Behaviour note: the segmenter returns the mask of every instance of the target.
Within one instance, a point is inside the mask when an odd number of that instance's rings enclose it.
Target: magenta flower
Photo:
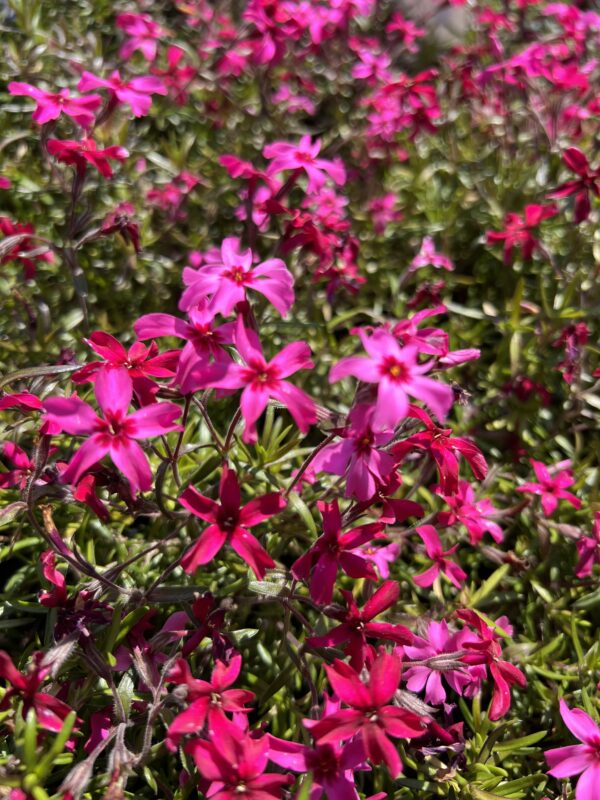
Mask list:
[[[446,691],[442,683],[442,677],[455,692],[472,696],[479,687],[486,674],[485,666],[480,665],[468,666],[459,662],[464,642],[468,640],[477,641],[469,631],[451,632],[445,620],[438,622],[431,620],[427,625],[426,633],[423,637],[415,636],[413,642],[403,648],[403,654],[411,660],[423,662],[431,659],[431,665],[421,664],[408,667],[403,676],[410,691],[419,692],[425,689],[425,701],[434,705],[440,705],[446,702]],[[445,665],[439,657],[447,656]],[[449,664],[455,662],[454,668],[448,668]]]
[[[84,174],[88,163],[92,165],[106,178],[111,178],[113,174],[109,160],[125,161],[129,154],[125,148],[115,145],[102,149],[98,149],[95,141],[90,138],[84,138],[80,140],[64,140],[50,139],[47,143],[47,151],[59,160],[69,165],[75,166],[80,174]]]
[[[283,788],[294,781],[293,776],[265,772],[268,761],[269,749],[269,736],[263,736],[259,738],[246,733],[222,716],[215,718],[215,723],[211,731],[209,740],[191,740],[184,749],[192,755],[200,775],[211,783],[206,795],[213,800],[239,800],[241,795],[245,800],[280,800]]]
[[[133,78],[129,80],[122,79],[118,70],[114,70],[107,80],[94,75],[88,71],[84,71],[78,85],[79,91],[87,91],[91,89],[104,88],[108,89],[110,97],[109,102],[113,107],[118,104],[129,105],[134,117],[142,117],[148,115],[152,101],[151,94],[167,95],[168,91],[162,80],[154,76],[146,76]]]
[[[221,477],[219,489],[219,503],[202,495],[198,490],[191,486],[186,489],[179,499],[180,503],[193,514],[210,523],[198,539],[183,556],[181,563],[186,572],[191,573],[199,566],[210,562],[227,541],[233,549],[250,567],[259,579],[263,579],[266,569],[275,567],[275,563],[258,541],[247,529],[256,525],[277,514],[285,508],[286,502],[280,493],[269,493],[256,498],[240,508],[240,489],[236,473],[225,464]]]
[[[90,435],[72,458],[62,476],[67,483],[76,483],[86,471],[108,454],[115,465],[129,480],[133,492],[148,491],[152,485],[152,472],[146,455],[136,440],[159,436],[171,431],[183,429],[174,422],[181,414],[181,409],[174,403],[157,403],[147,406],[127,415],[133,392],[132,382],[125,370],[108,368],[100,370],[95,381],[95,396],[104,416],[100,417],[91,406],[81,400],[77,396],[48,398],[44,403],[46,418],[60,426],[61,430],[73,435]]]
[[[187,288],[183,292],[179,306],[183,310],[188,310],[206,298],[211,296],[210,309],[214,314],[220,313],[226,316],[230,315],[237,304],[246,300],[246,289],[250,288],[263,294],[282,316],[286,316],[294,302],[293,278],[282,260],[277,258],[267,260],[253,267],[253,255],[250,249],[241,251],[239,238],[229,237],[222,242],[219,261],[210,262],[196,270],[189,268],[184,269],[183,278]]]
[[[581,744],[555,748],[545,752],[545,757],[550,768],[548,773],[557,778],[564,778],[580,774],[576,789],[575,800],[598,800],[600,785],[600,727],[580,708],[569,709],[564,700],[560,699],[560,713],[565,724],[572,734],[581,741]]]
[[[373,419],[375,423],[384,427],[394,427],[409,414],[409,395],[426,403],[437,417],[444,420],[453,402],[453,392],[450,386],[423,376],[432,369],[432,363],[419,364],[417,360],[419,351],[415,344],[401,348],[394,336],[380,328],[369,337],[363,330],[359,331],[359,336],[368,356],[352,356],[344,358],[331,369],[329,379],[332,383],[350,375],[368,383],[378,383],[377,400]]]
[[[302,433],[306,433],[316,420],[316,408],[312,399],[304,392],[284,379],[301,369],[311,369],[314,365],[310,358],[310,348],[303,342],[293,342],[287,345],[269,362],[265,360],[258,337],[254,331],[245,329],[242,316],[238,317],[235,339],[236,347],[244,362],[243,366],[233,362],[225,364],[219,363],[206,370],[192,370],[189,375],[188,390],[209,387],[232,391],[243,388],[240,403],[241,412],[245,422],[245,428],[242,438],[244,442],[255,443],[257,439],[256,422],[272,398],[286,407]]]
[[[375,649],[367,643],[367,638],[390,641],[398,645],[410,644],[414,637],[411,631],[402,625],[377,622],[372,620],[397,602],[400,590],[396,581],[385,581],[365,604],[363,610],[359,609],[351,592],[342,590],[346,605],[346,610],[328,612],[328,616],[337,619],[342,623],[322,636],[309,637],[306,643],[314,647],[330,647],[345,644],[343,651],[350,659],[351,666],[359,672],[366,663],[372,662],[375,656]]]
[[[600,511],[596,511],[594,515],[594,520],[592,536],[583,536],[577,540],[576,545],[579,557],[578,563],[575,570],[575,575],[580,578],[590,577],[594,564],[600,564]]]
[[[552,476],[546,465],[530,458],[538,483],[527,482],[516,488],[516,492],[529,493],[541,496],[541,504],[545,515],[551,516],[557,508],[560,499],[565,500],[578,510],[581,506],[581,501],[575,495],[565,490],[575,483],[571,470],[562,468],[570,465],[570,461],[561,462],[554,467]]]
[[[574,195],[575,199],[575,213],[574,220],[577,225],[586,220],[589,216],[591,208],[590,196],[591,192],[600,198],[600,168],[592,169],[586,156],[578,148],[570,147],[563,152],[563,160],[569,169],[579,177],[564,183],[550,193],[551,198],[559,198]]]
[[[373,430],[374,406],[359,404],[351,410],[348,417],[349,425],[337,431],[342,440],[324,447],[313,460],[312,467],[315,472],[321,471],[346,477],[346,488],[345,495],[363,501],[370,499],[376,492],[378,486],[384,482],[385,478],[394,468],[394,458],[381,448],[390,442],[394,435],[393,430]]]
[[[231,362],[225,346],[233,343],[234,323],[230,322],[216,326],[214,313],[205,303],[188,310],[189,322],[169,314],[157,313],[142,316],[134,325],[134,330],[140,339],[168,336],[184,339],[186,343],[179,357],[175,381],[181,388],[184,393],[188,393],[188,377],[194,369],[201,373],[211,362]]]
[[[431,266],[438,268],[443,268],[449,271],[454,270],[454,264],[448,257],[436,250],[434,241],[432,237],[426,236],[423,240],[419,252],[413,259],[408,270],[412,272],[422,267]]]
[[[319,745],[347,740],[358,735],[368,759],[374,764],[385,763],[393,779],[402,772],[402,765],[397,749],[388,737],[399,738],[413,738],[421,736],[424,732],[422,720],[417,714],[389,704],[397,691],[400,679],[402,662],[398,656],[383,652],[376,659],[371,667],[367,685],[362,682],[358,673],[349,665],[336,659],[332,665],[325,665],[330,684],[338,698],[350,708],[340,710],[311,725],[311,732]]]
[[[154,61],[157,54],[158,41],[167,34],[148,14],[138,14],[127,12],[118,14],[116,18],[116,24],[128,37],[119,50],[119,56],[125,60],[129,60],[133,53],[139,50],[147,61]]]
[[[343,745],[332,743],[310,746],[292,741],[286,741],[268,734],[269,742],[269,760],[287,770],[300,773],[312,772],[312,782],[309,800],[319,800],[324,795],[331,800],[359,800],[354,779],[354,770],[366,770],[364,749],[360,740],[354,740]],[[325,716],[338,710],[339,704],[326,702]]]
[[[343,164],[338,161],[332,161],[317,157],[321,148],[321,140],[316,140],[312,144],[310,135],[304,135],[298,144],[283,142],[276,142],[265,146],[263,150],[263,156],[271,161],[267,170],[269,176],[289,170],[300,171],[304,170],[308,178],[307,190],[308,194],[318,194],[325,181],[325,173],[337,184],[342,186],[346,180],[346,174]]]
[[[8,86],[9,94],[20,96],[28,96],[36,100],[36,107],[31,118],[40,125],[58,119],[62,112],[70,117],[79,125],[84,128],[90,128],[94,121],[94,112],[102,103],[102,98],[98,94],[93,94],[82,97],[71,97],[68,89],[63,89],[56,93],[47,92],[25,83],[11,82]]]
[[[444,573],[456,588],[460,589],[468,575],[456,563],[449,558],[457,549],[458,544],[444,552],[438,533],[433,525],[424,525],[416,528],[416,532],[423,540],[428,557],[434,561],[433,565],[420,574],[413,577],[414,582],[421,587],[427,587],[432,585],[440,573]]]
[[[0,488],[5,489],[13,486],[17,486],[22,490],[26,488],[29,478],[35,472],[35,464],[19,446],[12,442],[6,442],[0,446],[0,455],[9,462],[11,463],[13,468],[5,472],[0,472]]]
[[[360,526],[342,534],[342,521],[337,499],[330,503],[318,501],[317,505],[323,517],[323,533],[305,554],[296,560],[290,569],[294,577],[309,583],[311,597],[315,602],[326,604],[331,602],[337,572],[340,568],[352,578],[365,578],[376,581],[377,575],[365,557],[352,551],[371,540],[384,529],[380,523],[372,523]]]
[[[53,263],[55,254],[48,248],[38,247],[40,242],[36,241],[34,226],[30,223],[13,222],[9,217],[0,216],[0,233],[7,238],[18,235],[14,245],[6,248],[6,242],[3,238],[3,253],[0,257],[0,264],[5,264],[14,260],[23,265],[25,278],[29,280],[35,276],[36,270],[36,262],[42,262]]]
[[[9,655],[4,651],[0,651],[0,678],[6,681],[10,687],[5,692],[0,703],[0,711],[5,711],[10,708],[11,701],[15,696],[22,701],[22,715],[24,720],[29,710],[33,708],[35,712],[38,725],[45,730],[56,732],[60,731],[66,718],[71,711],[70,707],[53,695],[37,690],[50,672],[50,666],[45,667],[41,665],[44,654],[40,652],[34,654],[32,663],[25,675],[17,670]]]
[[[228,663],[217,660],[209,682],[192,677],[189,666],[184,659],[179,659],[167,677],[167,681],[186,686],[188,691],[186,698],[189,705],[186,710],[177,715],[169,727],[167,734],[167,742],[170,749],[175,750],[179,744],[180,739],[187,734],[198,734],[202,731],[207,720],[209,729],[215,728],[215,715],[222,716],[225,712],[248,713],[252,710],[247,708],[245,704],[253,701],[255,696],[251,691],[230,689],[239,676],[242,664],[241,656],[236,652]]]
[[[458,491],[459,483],[459,456],[463,456],[478,480],[483,480],[487,474],[487,464],[483,455],[477,446],[465,438],[453,436],[451,428],[442,428],[436,425],[429,416],[421,409],[411,405],[408,415],[417,418],[426,425],[426,430],[412,435],[392,447],[391,452],[398,461],[402,460],[408,452],[415,448],[427,452],[434,460],[439,473],[440,487],[444,495],[452,496]]]
[[[445,495],[440,487],[436,488],[436,493],[441,495],[451,510],[438,512],[437,521],[443,526],[450,526],[460,523],[464,525],[469,533],[470,543],[475,546],[482,540],[485,532],[489,533],[497,543],[503,540],[503,532],[500,526],[491,519],[498,511],[487,497],[476,502],[474,490],[468,481],[460,481],[456,493],[451,496]]]
[[[11,180],[3,176],[0,176],[0,189],[8,189],[12,187],[12,183]]]
[[[543,205],[527,205],[523,216],[515,213],[507,213],[504,220],[505,229],[501,231],[487,231],[487,243],[504,242],[504,263],[508,265],[511,261],[514,247],[520,247],[523,259],[527,261],[531,259],[534,251],[540,248],[539,240],[532,234],[542,221],[556,215],[558,211],[555,205],[544,206]]]
[[[138,341],[134,342],[127,351],[121,343],[110,334],[95,330],[85,342],[105,361],[97,361],[86,364],[71,376],[72,382],[79,383],[95,380],[100,371],[106,369],[121,369],[131,382],[136,396],[142,406],[154,402],[159,386],[155,383],[154,378],[171,378],[174,374],[180,351],[168,351],[159,355],[157,344],[151,343],[149,347]]]

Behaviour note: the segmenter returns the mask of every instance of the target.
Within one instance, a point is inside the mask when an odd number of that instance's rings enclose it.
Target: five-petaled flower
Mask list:
[[[564,467],[570,466],[570,461],[558,463],[555,467],[552,474],[546,465],[541,462],[531,459],[530,461],[532,465],[538,482],[527,482],[517,487],[516,491],[524,493],[530,493],[541,496],[541,504],[545,515],[551,516],[557,508],[560,499],[565,500],[578,510],[581,506],[581,500],[565,489],[573,485],[574,479],[570,470]]]
[[[125,370],[118,368],[100,369],[95,381],[95,397],[103,413],[102,417],[89,405],[76,396],[49,398],[43,402],[47,419],[57,424],[61,430],[73,435],[89,435],[88,439],[80,446],[62,475],[63,480],[75,484],[87,470],[108,454],[117,468],[128,478],[133,492],[148,491],[152,485],[152,474],[148,458],[136,440],[160,436],[168,432],[183,429],[175,421],[181,414],[181,408],[173,403],[156,403],[144,407],[128,415],[133,391],[132,381]]]
[[[567,167],[579,177],[564,183],[551,192],[550,196],[554,198],[560,198],[573,195],[575,200],[574,219],[576,225],[586,220],[589,216],[591,208],[590,196],[591,192],[600,198],[600,167],[592,169],[586,156],[578,148],[570,147],[563,152],[563,160]]]
[[[264,158],[271,160],[266,173],[271,176],[284,171],[293,170],[298,172],[305,171],[308,178],[307,194],[318,194],[325,181],[325,175],[329,175],[336,184],[343,185],[346,179],[345,169],[341,162],[318,158],[321,147],[320,140],[311,141],[310,135],[304,135],[298,144],[286,142],[277,142],[267,145],[263,150]]]
[[[275,563],[259,542],[247,529],[256,525],[277,514],[285,508],[286,502],[280,493],[270,493],[255,498],[240,508],[240,488],[236,473],[225,464],[222,473],[219,490],[219,503],[203,495],[191,486],[184,491],[179,500],[182,505],[193,514],[210,523],[209,527],[204,530],[199,538],[184,555],[181,563],[186,572],[192,572],[199,566],[210,562],[226,542],[251,568],[260,580],[264,576],[266,569],[274,567]]]
[[[68,89],[62,89],[57,93],[48,92],[28,84],[19,82],[11,82],[8,86],[9,93],[12,95],[32,97],[36,102],[36,107],[31,118],[40,125],[58,119],[62,113],[70,117],[79,125],[84,128],[91,127],[95,118],[93,113],[102,103],[101,95],[91,94],[81,97],[72,97]]]
[[[571,733],[580,740],[581,744],[556,748],[546,751],[544,755],[550,768],[549,774],[557,778],[564,778],[580,774],[577,784],[575,800],[597,800],[600,796],[600,727],[593,721],[589,715],[579,708],[570,709],[562,698],[560,704],[560,713],[565,724]]]
[[[460,588],[468,575],[456,563],[449,558],[457,549],[459,545],[455,545],[444,552],[438,533],[433,525],[424,525],[416,528],[416,532],[424,542],[427,555],[434,563],[422,573],[413,577],[414,582],[421,587],[427,587],[432,585],[440,573],[445,574],[456,588]]]
[[[331,383],[336,382],[351,374],[365,383],[378,383],[378,390],[374,418],[374,422],[382,426],[394,427],[409,414],[409,395],[426,403],[437,417],[444,420],[453,402],[453,392],[450,386],[424,376],[433,366],[431,362],[423,364],[418,363],[419,348],[413,344],[402,348],[393,335],[379,328],[371,336],[359,329],[358,334],[368,356],[352,356],[344,358],[331,369],[329,379]]]
[[[59,160],[69,165],[74,165],[80,174],[85,173],[87,165],[91,164],[106,178],[111,178],[113,174],[109,160],[125,161],[129,154],[125,148],[117,145],[113,145],[103,149],[98,149],[96,142],[90,138],[84,138],[80,140],[64,140],[50,139],[47,144],[47,151]]]
[[[91,89],[106,88],[109,92],[109,104],[113,107],[118,104],[129,105],[134,116],[139,117],[145,116],[149,113],[152,102],[151,94],[166,95],[168,91],[162,80],[155,76],[148,76],[136,77],[129,80],[122,79],[118,70],[111,72],[110,78],[105,79],[94,75],[88,71],[84,71],[78,85],[79,91],[87,91]]]

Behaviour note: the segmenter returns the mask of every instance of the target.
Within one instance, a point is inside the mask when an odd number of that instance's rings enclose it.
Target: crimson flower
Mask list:
[[[379,384],[374,417],[374,422],[382,426],[394,427],[409,414],[409,395],[425,402],[440,419],[444,420],[453,402],[453,392],[450,386],[424,376],[433,366],[431,362],[424,364],[418,364],[419,348],[415,345],[401,347],[393,335],[382,329],[378,329],[370,336],[360,329],[358,334],[368,356],[352,356],[341,359],[331,370],[329,379],[332,384],[351,374],[363,382]]]
[[[561,467],[570,464],[570,462],[562,462],[556,465],[554,477],[550,473],[548,467],[541,462],[530,458],[538,482],[527,482],[516,488],[516,492],[531,493],[541,496],[542,509],[547,516],[552,515],[558,506],[559,500],[564,499],[577,509],[581,508],[581,500],[566,490],[575,482],[570,469],[561,469]]]
[[[139,230],[139,225],[134,218],[135,210],[131,204],[126,202],[121,202],[104,218],[98,235],[105,236],[114,233],[119,233],[126,243],[131,243],[135,249],[136,253],[140,253],[141,249]]]
[[[210,681],[199,680],[192,677],[189,666],[184,659],[179,659],[167,677],[167,681],[187,686],[188,691],[186,699],[190,704],[187,709],[178,715],[170,725],[167,734],[167,742],[171,749],[176,749],[182,736],[189,734],[197,734],[201,732],[207,719],[210,730],[215,728],[215,715],[222,715],[226,712],[248,713],[252,710],[245,708],[245,704],[251,702],[255,696],[251,691],[230,689],[240,674],[242,663],[241,655],[235,653],[228,664],[218,659],[213,670]]]
[[[43,402],[47,419],[58,424],[61,430],[73,435],[90,435],[72,458],[62,476],[66,482],[76,483],[87,470],[108,454],[117,468],[128,478],[133,492],[150,490],[152,483],[152,475],[149,462],[141,447],[135,440],[163,435],[169,431],[183,430],[174,420],[181,415],[181,409],[174,403],[156,403],[127,414],[131,402],[133,389],[131,380],[125,370],[110,368],[100,370],[95,382],[96,399],[104,415],[100,417],[92,407],[75,396],[49,398]]]
[[[600,564],[600,511],[596,511],[594,515],[594,519],[592,536],[583,536],[577,540],[576,545],[579,558],[575,571],[575,575],[580,578],[590,577],[594,564]]]
[[[0,455],[12,464],[13,468],[5,472],[0,472],[0,488],[4,489],[13,486],[18,486],[21,490],[25,489],[31,475],[35,470],[35,464],[29,457],[19,446],[12,442],[6,442],[0,446]]]
[[[586,220],[591,212],[590,192],[600,197],[600,167],[592,169],[586,156],[578,148],[570,147],[563,152],[563,160],[567,167],[579,177],[563,183],[549,195],[554,198],[559,198],[574,195],[575,201],[575,211],[574,220],[577,225]]]
[[[0,258],[0,264],[5,264],[15,260],[23,266],[25,278],[29,280],[35,276],[36,270],[36,262],[41,261],[51,264],[54,260],[54,253],[49,249],[41,252],[34,235],[35,231],[33,224],[16,222],[5,216],[0,216],[0,233],[7,238],[15,236],[14,245],[6,249],[7,240],[3,239],[3,254]]]
[[[440,539],[433,525],[424,525],[416,528],[416,532],[423,540],[427,555],[433,560],[434,564],[422,573],[413,577],[414,582],[421,587],[431,586],[441,572],[446,575],[451,582],[456,588],[460,588],[467,575],[457,564],[448,558],[457,550],[458,544],[443,552]]]
[[[43,729],[54,732],[60,731],[65,719],[71,711],[70,707],[53,695],[37,691],[50,671],[50,666],[42,666],[43,652],[34,654],[33,661],[25,675],[17,670],[9,655],[4,651],[0,651],[0,678],[4,679],[10,686],[4,694],[0,703],[0,711],[7,711],[14,696],[20,698],[23,704],[22,715],[25,720],[29,709],[34,708],[38,725]]]
[[[108,89],[110,94],[109,102],[113,107],[117,104],[129,105],[134,117],[142,117],[148,115],[152,101],[151,94],[166,95],[168,91],[162,80],[157,77],[151,76],[136,77],[129,80],[122,79],[118,70],[111,72],[110,78],[104,79],[94,75],[88,71],[84,71],[78,85],[79,91],[87,91],[91,89],[102,88]]]
[[[36,107],[32,116],[33,120],[41,125],[59,118],[62,112],[71,117],[78,125],[89,129],[94,121],[93,111],[102,104],[102,98],[96,94],[91,94],[84,97],[71,97],[68,89],[62,89],[57,93],[47,92],[31,85],[19,82],[10,82],[8,86],[9,94],[20,96],[28,96],[36,100]]]
[[[193,740],[186,745],[185,751],[191,754],[201,775],[212,783],[206,794],[213,800],[278,800],[281,796],[283,787],[292,783],[294,779],[291,775],[265,773],[268,760],[269,746],[268,735],[257,738],[246,733],[222,716],[215,716],[214,725],[210,732],[210,740]]]
[[[504,220],[505,229],[501,231],[487,231],[487,244],[504,241],[504,263],[508,265],[511,261],[513,249],[518,246],[521,248],[523,259],[530,260],[534,251],[540,247],[539,242],[533,234],[534,230],[544,220],[554,216],[559,212],[555,205],[545,206],[532,204],[525,207],[524,216],[514,213],[508,213]]]
[[[365,578],[376,581],[377,576],[373,568],[365,557],[351,551],[363,544],[370,541],[384,529],[380,523],[372,523],[360,526],[342,534],[342,524],[338,501],[328,502],[319,501],[317,505],[323,517],[323,533],[305,554],[296,560],[290,569],[296,579],[309,581],[311,598],[318,603],[331,603],[336,576],[339,568],[352,578]]]
[[[350,657],[350,665],[359,672],[374,652],[373,648],[367,644],[367,638],[380,639],[393,642],[398,645],[410,644],[414,637],[411,631],[402,625],[372,622],[374,618],[395,604],[399,595],[399,587],[397,582],[390,580],[384,582],[365,604],[363,610],[359,609],[351,592],[341,590],[347,605],[345,611],[331,611],[328,615],[340,620],[341,624],[322,636],[310,637],[306,642],[315,647],[329,647],[345,643],[344,653]]]
[[[88,363],[70,377],[76,383],[95,381],[100,371],[106,369],[120,369],[132,384],[133,390],[143,406],[154,402],[158,387],[153,378],[169,378],[174,375],[180,351],[168,351],[159,355],[157,345],[153,342],[148,346],[139,341],[132,344],[127,351],[121,343],[110,334],[100,331],[94,331],[85,342],[105,360]]]
[[[424,731],[422,720],[417,714],[393,705],[389,705],[399,686],[402,662],[398,656],[382,652],[372,664],[367,684],[362,682],[358,673],[349,665],[336,659],[332,665],[325,665],[330,684],[338,698],[350,708],[340,710],[311,725],[311,732],[318,744],[337,742],[359,735],[367,758],[374,764],[385,763],[392,777],[397,777],[403,770],[397,749],[388,737],[399,738],[412,738],[421,736]]]
[[[425,425],[427,430],[411,435],[406,439],[394,445],[391,449],[392,454],[400,461],[409,452],[414,448],[428,452],[435,462],[438,469],[440,481],[440,487],[443,494],[451,496],[457,492],[459,487],[459,455],[463,455],[478,480],[483,480],[487,474],[487,463],[479,448],[473,443],[461,437],[453,437],[451,428],[442,428],[435,424],[427,413],[414,406],[410,406],[408,415],[418,419]]]
[[[253,499],[240,508],[240,489],[236,473],[225,464],[221,477],[219,489],[219,503],[206,497],[191,486],[186,489],[178,500],[188,511],[211,524],[203,532],[200,537],[183,556],[181,563],[186,572],[191,573],[199,566],[210,562],[227,541],[237,554],[249,565],[259,579],[263,579],[266,569],[276,566],[274,561],[247,528],[252,527],[277,514],[285,508],[286,502],[280,493],[269,493]]]
[[[494,721],[500,719],[509,711],[511,699],[510,692],[510,685],[516,684],[523,688],[527,682],[525,676],[519,668],[501,659],[502,652],[496,632],[486,624],[478,614],[470,609],[463,609],[456,612],[457,616],[477,630],[480,637],[479,641],[466,640],[461,643],[463,648],[470,651],[460,659],[468,665],[475,665],[486,664],[489,668],[494,684],[493,694],[489,714],[490,720]],[[497,620],[496,624],[505,629],[504,618]]]
[[[90,138],[84,138],[80,140],[64,140],[50,139],[47,143],[47,149],[50,155],[67,164],[75,166],[80,175],[85,173],[87,164],[91,164],[106,178],[112,178],[113,172],[108,159],[123,161],[130,155],[127,150],[120,146],[114,145],[104,149],[98,149],[96,142]]]
[[[236,322],[235,345],[244,362],[240,364],[232,362],[216,364],[207,369],[192,369],[185,387],[189,390],[203,388],[215,388],[231,391],[242,388],[240,407],[245,423],[245,428],[242,438],[244,442],[255,443],[257,439],[256,422],[272,398],[286,407],[302,433],[306,433],[317,418],[315,404],[307,394],[284,379],[301,369],[309,369],[314,366],[310,356],[310,349],[305,342],[293,342],[287,345],[267,363],[264,357],[259,338],[253,330],[246,329],[241,315]]]

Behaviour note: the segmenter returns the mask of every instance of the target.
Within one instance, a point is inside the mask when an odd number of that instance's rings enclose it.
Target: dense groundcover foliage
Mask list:
[[[591,4],[517,0],[412,4],[382,0],[76,1],[10,0],[1,4],[0,119],[0,593],[0,796],[16,800],[215,797],[221,800],[432,798],[600,798],[600,657],[597,630],[600,612],[599,381],[600,16]]]

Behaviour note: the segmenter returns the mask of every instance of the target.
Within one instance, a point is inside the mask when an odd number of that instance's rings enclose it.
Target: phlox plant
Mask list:
[[[15,800],[193,799],[240,800],[435,800],[600,800],[600,504],[599,77],[600,16],[591,3],[535,0],[455,0],[418,5],[385,0],[277,0],[138,2],[12,0],[0,7],[0,294],[0,796]]]

